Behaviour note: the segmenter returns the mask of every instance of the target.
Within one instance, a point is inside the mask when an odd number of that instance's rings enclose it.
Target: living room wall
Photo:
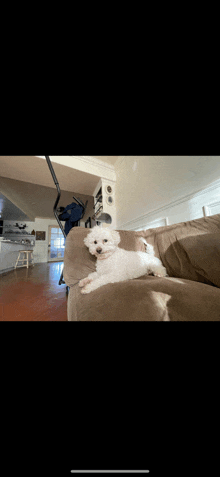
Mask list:
[[[46,232],[46,240],[44,241],[35,241],[35,246],[33,252],[34,258],[34,262],[37,263],[43,263],[48,261],[48,254],[49,236],[48,238],[49,226],[52,225],[56,226],[58,225],[56,220],[50,219],[46,219],[36,218],[36,220],[32,222],[28,221],[25,221],[26,226],[25,232],[30,233],[34,230],[35,232],[39,231]],[[4,221],[4,233],[8,231],[7,230],[8,226],[13,224],[15,222],[13,221]],[[65,226],[64,222],[61,223]],[[9,237],[10,239],[10,234]]]
[[[133,230],[181,222],[198,218],[208,214],[220,213],[220,156],[123,156],[116,164],[116,191],[117,229]],[[216,204],[212,207],[207,208],[211,204]]]

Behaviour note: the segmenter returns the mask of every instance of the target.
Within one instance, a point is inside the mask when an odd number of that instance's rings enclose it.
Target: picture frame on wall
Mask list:
[[[36,231],[36,241],[45,241],[46,239],[46,232],[44,231]]]

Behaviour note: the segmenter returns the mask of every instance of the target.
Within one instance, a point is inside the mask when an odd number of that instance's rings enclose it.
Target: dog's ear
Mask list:
[[[88,248],[90,244],[90,242],[89,238],[90,234],[89,232],[87,236],[84,240],[84,243]]]
[[[118,245],[119,244],[121,239],[120,240],[120,236],[119,232],[115,231],[111,231],[111,234],[114,241],[115,245]]]

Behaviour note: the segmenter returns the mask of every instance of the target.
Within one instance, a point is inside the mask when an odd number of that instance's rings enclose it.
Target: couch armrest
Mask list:
[[[63,274],[66,285],[70,287],[75,285],[77,283],[83,278],[87,277],[91,273],[95,271],[96,267],[96,259],[90,254],[88,249],[84,243],[84,239],[87,235],[90,229],[88,229],[81,227],[73,227],[67,236],[65,248],[64,259],[64,265]]]

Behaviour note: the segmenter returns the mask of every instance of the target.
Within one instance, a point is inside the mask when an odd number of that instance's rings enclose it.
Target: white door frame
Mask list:
[[[61,230],[59,226],[60,225],[51,225],[47,228],[49,229],[48,232],[48,262],[53,262],[64,261],[64,257],[59,258],[58,256],[54,258],[50,258],[51,244],[51,229],[53,228],[57,228],[55,229]],[[64,238],[63,235],[62,233],[62,238]]]

